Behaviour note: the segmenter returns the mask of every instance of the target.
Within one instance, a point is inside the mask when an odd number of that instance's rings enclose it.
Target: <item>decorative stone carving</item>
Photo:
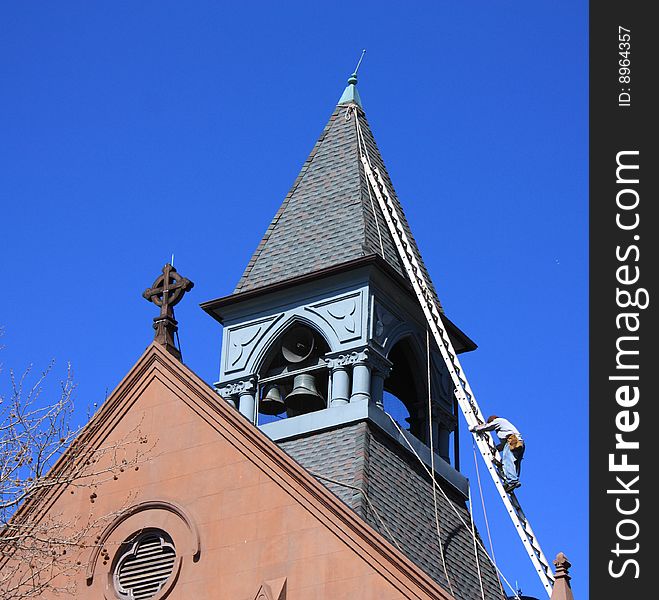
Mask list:
[[[271,316],[261,320],[243,325],[233,328],[229,328],[226,332],[227,338],[225,362],[225,373],[230,373],[244,369],[258,344],[277,321],[281,318],[281,314],[277,315]]]
[[[326,355],[325,360],[330,369],[334,369],[338,367],[344,367],[355,364],[359,362],[367,362],[369,357],[369,348],[362,348],[364,349],[354,350],[349,352]]]
[[[215,390],[233,406],[236,407],[236,398],[238,401],[238,411],[249,420],[253,423],[255,416],[255,402],[256,383],[255,378],[251,376],[247,378],[224,383]]]
[[[229,344],[229,348],[228,359],[231,366],[235,366],[241,359],[245,353],[245,349],[255,342],[263,330],[263,325],[259,325],[236,332],[231,332]]]
[[[305,307],[306,310],[318,316],[327,323],[341,343],[361,338],[362,334],[362,291],[346,296],[315,304]]]
[[[392,367],[392,362],[378,352],[370,348],[367,348],[368,354],[368,363],[373,373],[378,373],[384,380],[388,377]]]
[[[218,393],[223,397],[227,399],[233,396],[240,396],[249,393],[253,393],[256,387],[254,378],[248,378],[222,384],[220,387],[216,388]]]
[[[348,352],[331,353],[325,356],[326,363],[332,371],[332,400],[331,405],[338,405],[348,403],[348,368],[353,367],[353,383],[350,395],[350,401],[368,400],[372,398],[378,406],[382,406],[382,396],[384,380],[388,375],[392,366],[391,362],[374,349],[370,347],[361,347]]]
[[[354,334],[356,329],[356,325],[354,317],[357,307],[356,303],[354,299],[350,299],[327,308],[327,314],[334,319],[338,321],[342,321],[342,324],[346,332],[350,334]]]
[[[362,363],[367,364],[372,370],[382,372],[386,378],[393,364],[375,349],[368,347],[359,348],[346,352],[340,352],[328,354],[324,357],[328,367],[333,368],[339,366],[347,366]]]
[[[381,347],[385,346],[388,338],[393,330],[402,322],[388,310],[377,301],[374,304],[374,317],[373,340],[378,343]]]
[[[287,580],[286,577],[275,580],[266,581],[262,584],[253,600],[286,600],[286,584]]]
[[[231,406],[236,409],[236,404],[234,400],[229,396],[225,397],[223,396],[218,388],[215,388],[215,392],[221,397]]]

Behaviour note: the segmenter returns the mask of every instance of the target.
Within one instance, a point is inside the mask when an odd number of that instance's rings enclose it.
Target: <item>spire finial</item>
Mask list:
[[[353,73],[351,76],[348,81],[349,84],[356,84],[357,82],[357,76],[358,70],[364,57],[366,50],[367,49],[363,49],[361,55]]]
[[[552,591],[550,600],[574,600],[574,598],[570,583],[571,578],[568,572],[569,569],[572,565],[571,564],[563,552],[559,552],[553,562],[556,568],[555,571],[555,582]]]
[[[355,69],[351,76],[349,77],[347,82],[348,84],[338,103],[339,104],[344,104],[352,102],[358,104],[361,108],[361,100],[356,88],[358,70],[363,60],[366,49],[363,49]]]

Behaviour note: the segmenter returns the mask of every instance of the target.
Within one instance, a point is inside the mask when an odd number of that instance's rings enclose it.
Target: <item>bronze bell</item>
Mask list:
[[[313,333],[309,328],[302,326],[297,326],[286,333],[282,341],[281,352],[285,359],[290,363],[299,363],[304,361],[311,357],[315,347],[315,339]]]
[[[264,394],[259,403],[259,412],[268,415],[277,415],[282,413],[287,409],[282,398],[281,392],[278,386],[274,384],[270,384],[266,389]]]
[[[295,376],[293,385],[293,389],[286,397],[285,401],[287,416],[295,416],[326,408],[326,402],[323,397],[319,394],[315,386],[315,376],[309,373],[303,373]]]

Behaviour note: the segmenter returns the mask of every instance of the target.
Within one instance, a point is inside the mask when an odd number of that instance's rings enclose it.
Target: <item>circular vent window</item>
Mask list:
[[[176,552],[172,539],[165,531],[151,529],[143,531],[123,542],[115,561],[113,576],[115,590],[119,598],[129,600],[145,600],[154,597],[162,588],[172,574],[176,558]]]

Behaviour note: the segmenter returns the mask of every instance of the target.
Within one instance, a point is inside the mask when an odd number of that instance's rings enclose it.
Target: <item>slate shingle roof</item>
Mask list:
[[[234,293],[244,292],[312,273],[366,256],[379,255],[400,274],[407,279],[406,275],[376,199],[369,196],[367,180],[359,157],[357,132],[354,115],[347,118],[348,106],[339,104],[335,109],[289,192],[274,217],[235,288]],[[363,111],[356,104],[352,104],[358,115],[371,163],[379,169],[386,182],[390,194],[397,207],[417,260],[430,280]]]
[[[314,475],[376,530],[399,547],[404,554],[459,600],[482,599],[478,572],[479,566],[486,600],[499,600],[504,598],[496,571],[479,544],[477,564],[476,560],[469,511],[463,497],[448,485],[441,485],[445,495],[438,491],[437,496],[441,538],[450,586],[445,575],[438,541],[431,481],[417,459],[367,421],[301,438],[280,442],[280,446],[293,458]]]

